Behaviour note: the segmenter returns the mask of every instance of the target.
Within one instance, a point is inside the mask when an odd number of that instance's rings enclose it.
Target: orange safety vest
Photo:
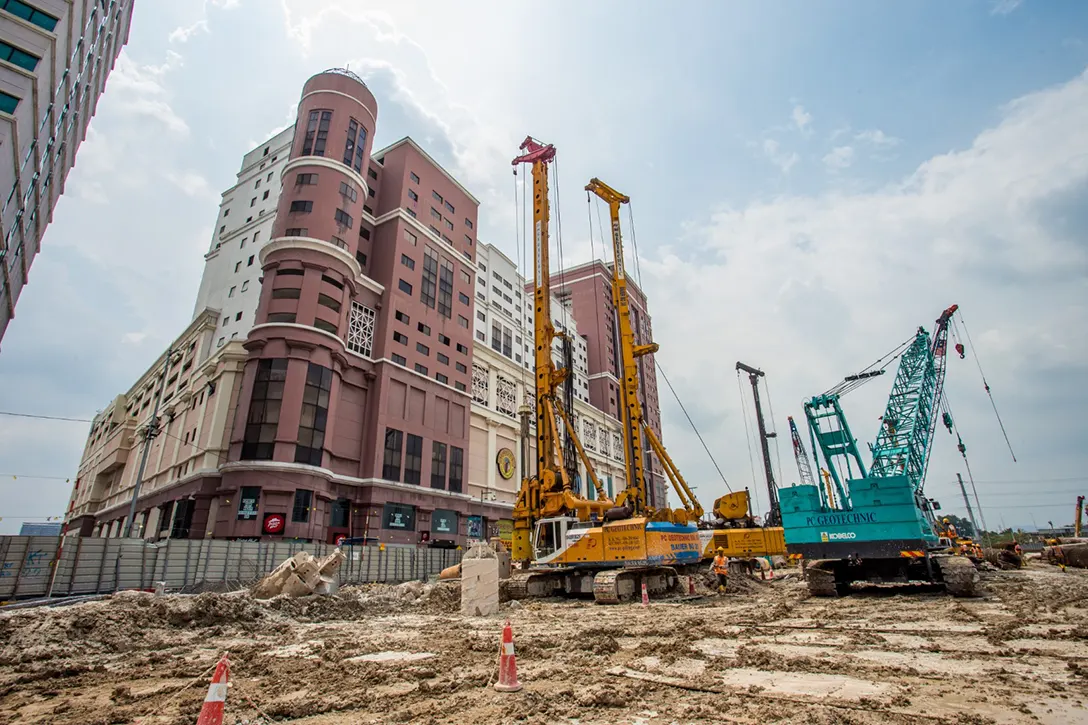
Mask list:
[[[715,574],[719,574],[728,575],[728,566],[727,557],[718,554],[713,561],[713,570]]]

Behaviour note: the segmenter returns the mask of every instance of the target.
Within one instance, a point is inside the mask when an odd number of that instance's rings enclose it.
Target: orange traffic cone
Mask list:
[[[648,606],[649,600],[647,585],[645,581],[643,581],[641,586],[642,606]]]
[[[197,725],[222,725],[229,677],[230,663],[226,652],[217,665],[206,697],[197,721]]]
[[[516,658],[511,625],[508,621],[503,627],[499,666],[499,680],[493,687],[499,692],[516,692],[521,690],[522,686],[518,681],[517,677]]]
[[[695,580],[694,576],[688,576],[688,589],[689,595],[695,595],[696,593]]]

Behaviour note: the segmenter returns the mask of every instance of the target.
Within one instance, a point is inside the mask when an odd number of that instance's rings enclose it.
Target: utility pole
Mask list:
[[[957,477],[966,508],[969,519],[971,521],[976,537],[981,537],[981,532],[976,521],[966,490],[961,474],[957,473]]]
[[[124,534],[125,539],[132,536],[138,498],[152,441],[159,434],[158,423],[158,412],[174,351],[171,347],[166,353],[162,375],[153,405],[151,417],[147,425],[143,449],[130,504],[128,518]]]
[[[768,433],[762,412],[758,390],[758,378],[766,376],[763,371],[738,361],[736,365],[736,369],[747,373],[752,386],[756,411],[758,428],[764,463],[770,506],[765,525],[772,526],[781,526],[781,515],[776,483],[774,477],[771,462],[768,439],[776,437],[776,433]]]

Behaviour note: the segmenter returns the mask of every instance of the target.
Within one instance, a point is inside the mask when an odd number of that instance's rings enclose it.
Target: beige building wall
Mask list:
[[[497,504],[512,507],[527,467],[521,459],[518,407],[522,400],[532,404],[534,396],[534,377],[508,358],[477,342],[473,351],[473,400],[471,414],[468,483],[467,492],[476,500],[492,500]],[[602,486],[614,496],[625,487],[625,477],[621,426],[619,422],[583,400],[576,399],[573,423]],[[510,478],[504,478],[499,467],[499,454],[506,450],[512,452],[516,465]],[[536,428],[534,420],[530,429],[530,449],[528,465],[531,470],[536,454]],[[579,469],[583,482],[582,493],[586,493],[587,478],[584,466],[580,464]]]
[[[151,442],[140,492],[141,501],[157,497],[173,500],[172,491],[177,490],[177,496],[189,495],[181,489],[197,488],[205,478],[217,478],[219,464],[224,463],[237,401],[238,381],[247,354],[239,341],[217,349],[213,345],[219,312],[210,309],[199,315],[171,345],[172,354],[159,407],[159,432]],[[164,352],[127,393],[117,396],[93,421],[79,469],[78,486],[73,492],[70,533],[122,536],[147,432],[167,357]],[[159,538],[160,527],[168,535],[170,522],[161,520],[164,510],[156,508],[137,517],[135,531],[147,539]],[[190,534],[198,539],[204,533],[195,531]]]

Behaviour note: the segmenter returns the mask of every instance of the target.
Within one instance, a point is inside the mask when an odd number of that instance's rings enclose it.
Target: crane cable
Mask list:
[[[659,362],[656,367],[662,376],[677,402],[703,447],[726,487],[729,492],[733,491],[705,442],[700,432],[690,416],[670,382]]]
[[[593,208],[589,190],[587,192],[587,212],[589,227],[589,231],[591,250],[591,259],[597,259],[595,249],[592,225],[592,214]],[[602,368],[604,367],[603,343],[602,341],[603,337],[599,319],[596,321],[597,329],[596,339],[598,350],[598,359]],[[597,309],[601,309],[599,288],[595,280],[593,284],[594,300]],[[601,228],[602,259],[605,252],[605,245],[603,231],[603,226]],[[597,207],[598,223],[600,226],[600,209],[598,204]],[[624,449],[627,445],[627,437],[625,431],[624,438]]]
[[[999,412],[994,401],[990,387],[986,379],[980,363],[977,347],[974,344],[961,312],[960,312],[958,324],[962,325],[968,341],[971,346],[975,362],[980,374],[986,392],[989,398],[1000,428],[1010,452],[1013,462],[1017,462],[1016,457]]]
[[[518,272],[522,279],[526,278],[524,246],[527,240],[527,230],[524,234],[518,223],[518,208],[517,167],[514,167],[514,201],[515,233],[517,250]],[[520,374],[522,386],[522,405],[528,405],[528,386],[526,372],[526,366],[529,360],[523,359],[520,369]],[[524,328],[525,309],[523,304],[518,306],[517,315],[518,327],[522,329],[522,343],[519,347],[519,351],[524,355],[525,347]],[[525,175],[522,175],[522,225],[525,225]],[[524,285],[521,291],[524,296]],[[523,466],[527,466],[527,462],[523,462]],[[535,342],[532,348],[535,352]],[[530,306],[531,310],[535,305],[535,298],[534,305]],[[526,298],[522,296],[523,303]]]
[[[942,391],[942,398],[939,402],[940,408],[947,413],[951,423],[950,433],[954,433],[957,438],[957,447],[963,459],[983,530],[981,534],[986,541],[987,546],[989,546],[988,538],[986,533],[987,527],[985,520],[984,512],[979,499],[975,482],[966,453],[966,447],[962,440],[955,417],[951,412],[951,408],[946,391]]]

